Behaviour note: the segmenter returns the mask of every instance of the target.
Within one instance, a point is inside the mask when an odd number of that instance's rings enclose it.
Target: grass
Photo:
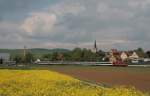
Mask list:
[[[148,94],[145,94],[139,91],[132,87],[122,87],[106,88],[89,83],[81,81],[77,79],[72,78],[72,77],[55,72],[46,70],[13,70],[1,69],[0,72],[0,96],[148,96]]]
[[[82,69],[87,70],[92,70],[101,71],[105,71],[109,70],[110,71],[114,71],[118,72],[118,71],[133,72],[139,72],[150,73],[150,67],[121,67],[117,68],[119,67],[107,66],[92,66],[76,65],[33,65],[33,64],[31,65],[27,64],[27,66],[7,66],[3,65],[5,66],[0,65],[0,69],[46,69],[48,70],[55,69],[53,70],[58,69],[73,70],[84,70]]]
[[[117,71],[122,72],[133,72],[138,73],[136,72],[143,73],[141,72],[146,73],[150,73],[150,67],[121,67],[117,68],[119,67],[107,66],[86,66],[82,65],[84,66],[80,65],[82,66],[78,65],[33,65],[28,68],[37,69],[43,69],[52,70],[56,70],[61,69],[69,71],[72,70],[80,70],[78,71],[83,70],[87,70],[88,72],[88,70],[92,71],[90,70],[94,71],[92,70],[97,71],[108,71],[119,72]]]

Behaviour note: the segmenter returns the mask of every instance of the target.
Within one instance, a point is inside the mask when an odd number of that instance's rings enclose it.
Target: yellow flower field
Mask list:
[[[138,91],[133,88],[126,88],[122,87],[116,88],[105,88],[86,83],[82,81],[80,81],[69,76],[63,75],[59,73],[45,70],[0,70],[0,96],[149,96]]]

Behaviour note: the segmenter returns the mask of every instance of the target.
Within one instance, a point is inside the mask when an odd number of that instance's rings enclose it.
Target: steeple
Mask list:
[[[95,41],[94,48],[96,48],[97,49],[96,39]]]
[[[95,39],[93,51],[95,53],[97,53],[98,50],[96,41]]]

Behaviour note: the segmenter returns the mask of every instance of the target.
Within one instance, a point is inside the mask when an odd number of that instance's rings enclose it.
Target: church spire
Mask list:
[[[94,48],[96,48],[97,49],[96,39],[95,41]]]
[[[93,51],[95,53],[97,53],[98,50],[96,41],[95,39]]]

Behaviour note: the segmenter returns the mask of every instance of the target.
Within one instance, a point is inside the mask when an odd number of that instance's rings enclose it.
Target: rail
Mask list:
[[[58,61],[60,62],[56,61],[42,61],[40,62],[35,62],[35,64],[42,65],[106,65],[104,66],[109,65],[111,65],[112,67],[113,64],[109,62],[70,62]]]

